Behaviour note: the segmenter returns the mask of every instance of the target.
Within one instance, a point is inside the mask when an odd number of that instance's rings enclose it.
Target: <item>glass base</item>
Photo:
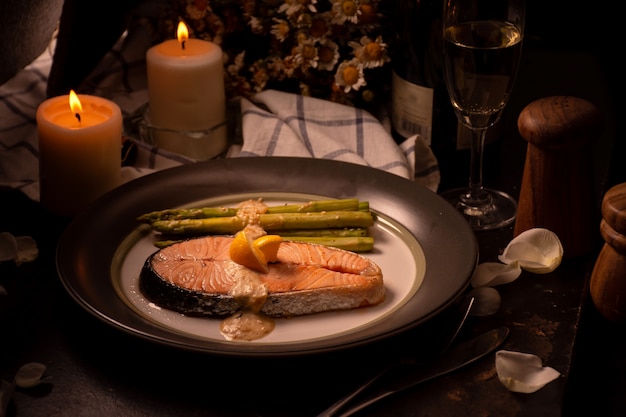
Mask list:
[[[484,188],[482,194],[477,198],[470,197],[469,188],[458,188],[443,192],[439,195],[446,200],[460,211],[464,216],[473,230],[477,231],[498,229],[510,225],[516,217],[517,203],[515,199],[506,193],[492,189]]]

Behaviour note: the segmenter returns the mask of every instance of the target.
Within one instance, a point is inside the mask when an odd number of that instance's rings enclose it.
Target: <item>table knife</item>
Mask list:
[[[414,366],[392,381],[390,385],[375,394],[367,398],[338,415],[338,417],[347,417],[387,397],[443,375],[453,372],[483,357],[494,350],[503,343],[509,333],[508,327],[504,326],[489,331],[452,347],[442,356],[430,363],[422,366]],[[316,417],[332,417],[333,414],[321,414]]]

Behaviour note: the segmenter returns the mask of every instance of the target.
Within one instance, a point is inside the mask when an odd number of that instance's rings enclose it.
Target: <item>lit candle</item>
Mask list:
[[[150,118],[150,124],[155,127],[152,134],[156,146],[200,160],[209,159],[223,152],[227,148],[226,109],[223,69],[223,54],[221,48],[214,43],[198,39],[189,39],[187,27],[180,21],[178,29],[177,39],[171,39],[150,48],[146,55]],[[216,127],[220,126],[210,134],[203,134],[198,132]],[[179,132],[196,132],[186,135]]]
[[[68,95],[54,97],[43,102],[38,108],[36,117],[39,139],[39,152],[40,200],[43,206],[52,213],[70,217],[76,214],[99,196],[119,185],[121,181],[121,162],[122,118],[120,108],[114,103],[103,98],[85,95],[77,96],[73,91]]]

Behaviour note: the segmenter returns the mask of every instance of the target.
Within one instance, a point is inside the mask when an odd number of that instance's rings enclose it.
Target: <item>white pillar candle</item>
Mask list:
[[[39,140],[39,158],[40,200],[43,206],[53,214],[70,217],[76,214],[99,196],[119,185],[121,181],[122,116],[119,106],[108,100],[99,97],[84,95],[76,96],[71,92],[74,97],[78,97],[79,103],[70,107],[70,95],[59,96],[44,101],[38,108],[36,115]]]
[[[150,125],[154,127],[151,133],[156,146],[199,160],[209,159],[223,152],[227,148],[226,108],[223,68],[223,54],[221,48],[214,43],[198,39],[188,39],[186,26],[180,22],[178,39],[171,39],[150,48],[146,53]],[[209,134],[204,134],[200,131],[211,129],[220,126]]]

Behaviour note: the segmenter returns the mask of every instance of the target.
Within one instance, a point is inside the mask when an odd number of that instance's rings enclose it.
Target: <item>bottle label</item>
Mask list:
[[[431,145],[434,91],[432,88],[417,85],[409,82],[403,79],[394,72],[392,78],[392,85],[391,122],[394,129],[401,135],[406,138],[414,135],[418,133],[427,144]]]

